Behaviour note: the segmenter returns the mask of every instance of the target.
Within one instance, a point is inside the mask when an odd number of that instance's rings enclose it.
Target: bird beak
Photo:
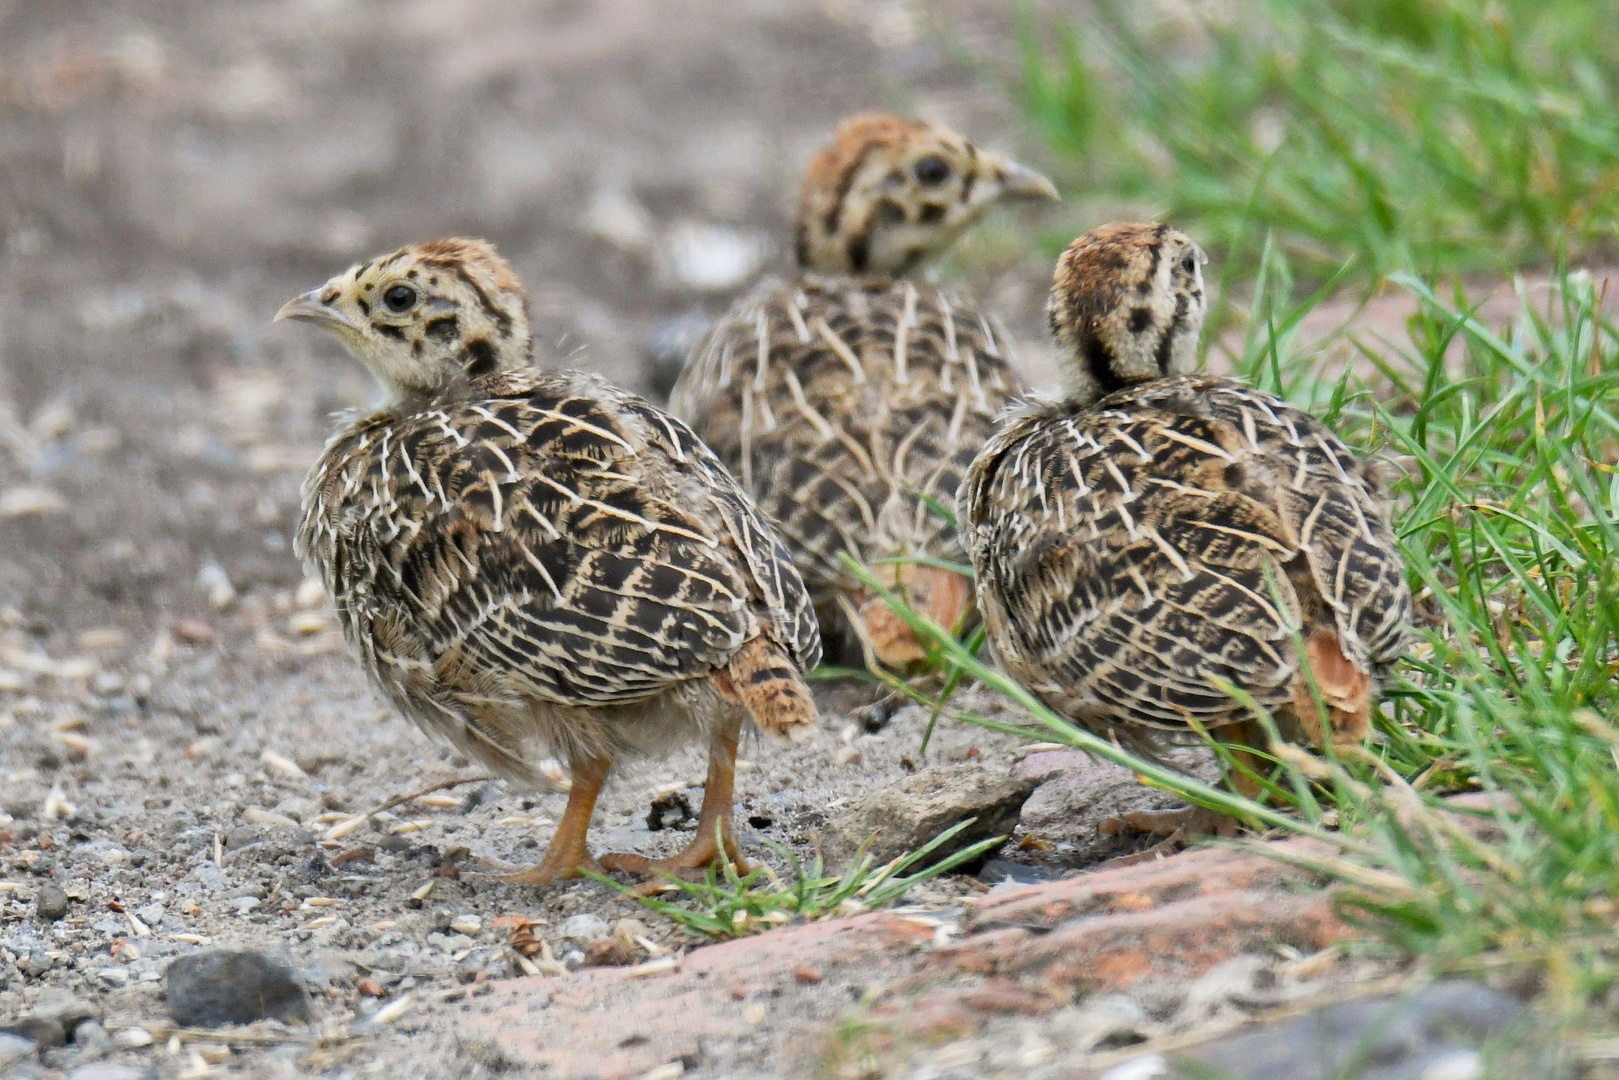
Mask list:
[[[274,321],[289,319],[311,322],[333,331],[344,330],[355,331],[359,330],[348,318],[335,308],[321,301],[320,295],[324,290],[324,286],[294,298],[284,305],[275,316]]]
[[[981,157],[992,157],[990,175],[999,174],[1000,197],[1006,198],[1035,199],[1041,200],[1060,201],[1060,193],[1051,180],[1034,170],[1002,156],[981,154]]]

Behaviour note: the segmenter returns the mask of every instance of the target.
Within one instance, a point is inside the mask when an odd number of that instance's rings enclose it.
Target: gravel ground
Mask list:
[[[1003,4],[581,0],[534,4],[288,0],[259,3],[0,1],[0,720],[0,1021],[63,991],[92,1003],[100,1026],[24,1069],[56,1076],[94,1060],[193,1075],[228,1069],[264,1076],[379,1072],[409,1059],[423,1077],[468,1075],[446,999],[521,970],[500,916],[538,917],[553,958],[576,964],[568,918],[633,919],[653,951],[685,945],[681,931],[593,883],[536,891],[477,878],[476,858],[537,859],[563,798],[478,782],[395,808],[334,839],[335,822],[470,768],[382,709],[344,654],[323,595],[303,582],[288,545],[301,474],[318,452],[332,410],[365,403],[369,381],[329,340],[268,321],[281,302],[355,260],[406,241],[463,231],[496,240],[531,287],[538,336],[553,355],[653,393],[661,376],[648,345],[686,331],[762,268],[781,268],[794,174],[843,113],[883,106],[943,119],[993,145],[1029,152],[1005,102],[956,58],[1009,47]],[[755,831],[807,854],[813,833],[843,801],[929,764],[969,758],[1010,768],[1008,741],[946,727],[920,755],[921,715],[911,709],[874,734],[849,718],[861,694],[832,689],[823,735],[803,747],[745,746],[739,812]],[[204,1041],[165,1055],[161,974],[171,959],[209,945],[254,947],[290,957],[314,992],[316,1029],[348,1031],[408,993],[417,1006],[362,1041],[321,1048],[275,1038],[228,1053]],[[1029,251],[1034,221],[990,223],[954,272],[1010,322],[1033,372],[1046,370],[1039,315],[1047,263]],[[652,794],[702,780],[694,751],[625,773],[597,811],[597,848],[670,852],[690,835],[645,824]],[[1115,853],[1059,795],[1036,794],[1038,842],[1011,855],[1055,873]],[[956,878],[917,897],[939,906],[986,886]],[[158,1036],[154,1049],[109,1047],[135,1025]]]

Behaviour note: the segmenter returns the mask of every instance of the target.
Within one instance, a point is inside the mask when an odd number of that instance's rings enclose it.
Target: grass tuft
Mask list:
[[[860,913],[897,904],[913,887],[980,858],[1006,840],[1003,836],[985,839],[932,862],[929,857],[975,820],[970,818],[948,828],[924,846],[878,867],[862,843],[842,875],[828,874],[818,851],[808,869],[787,849],[762,836],[759,841],[790,866],[793,879],[785,880],[763,861],[743,875],[729,859],[705,871],[703,879],[691,880],[668,874],[663,877],[668,892],[679,894],[679,902],[667,900],[597,874],[591,876],[705,938],[726,939],[744,936],[793,922]]]
[[[1130,203],[1173,219],[1225,254],[1228,274],[1250,275],[1258,259],[1255,241],[1269,234],[1306,274],[1322,278],[1353,258],[1373,282],[1386,273],[1494,270],[1612,251],[1619,206],[1619,30],[1610,5],[1577,0],[1243,0],[1170,17],[1154,7],[1111,1],[1082,17],[1041,19],[1025,11],[1019,22],[1024,110],[1060,158],[1064,190],[1088,192],[1099,205]]]

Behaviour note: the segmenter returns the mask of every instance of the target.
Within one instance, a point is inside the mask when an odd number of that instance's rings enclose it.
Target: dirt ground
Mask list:
[[[422,1078],[469,1075],[447,994],[520,972],[496,917],[531,914],[554,930],[571,915],[640,916],[654,945],[682,946],[680,930],[592,883],[536,891],[455,875],[464,855],[531,861],[542,850],[563,798],[484,783],[399,808],[342,839],[327,837],[332,821],[469,768],[382,708],[344,653],[320,593],[306,587],[288,546],[302,472],[318,453],[332,411],[366,403],[372,387],[331,340],[269,319],[282,302],[356,260],[408,241],[464,232],[495,240],[531,288],[537,336],[550,355],[655,393],[650,344],[724,301],[758,269],[786,267],[786,223],[798,169],[843,114],[879,106],[938,119],[1041,164],[1006,100],[964,57],[997,58],[1010,46],[1008,15],[1001,2],[606,0],[404,3],[0,0],[0,731],[0,1019],[21,1013],[48,987],[94,999],[107,1031],[162,1019],[161,972],[171,958],[210,943],[287,951],[317,989],[317,1027],[352,1025],[409,992],[418,1007],[340,1055],[311,1059],[300,1045],[240,1049],[228,1060],[127,1050],[122,1058],[166,1075],[372,1075],[408,1061]],[[740,812],[754,830],[802,852],[831,808],[925,764],[969,756],[1010,768],[1011,744],[970,729],[944,728],[924,758],[914,709],[873,734],[848,718],[860,696],[828,692],[825,732],[805,747],[746,746]],[[1049,269],[1032,244],[1039,220],[994,220],[946,272],[998,310],[1022,341],[1031,371],[1044,371],[1040,307]],[[602,803],[593,840],[598,849],[670,851],[690,834],[646,827],[652,792],[702,778],[696,752],[629,772]],[[1118,851],[1094,842],[1095,792],[1036,796],[1026,820],[1050,849],[1026,858],[1058,872]],[[767,1026],[727,1068],[768,1075],[775,1046]],[[985,887],[959,878],[914,897],[939,908]],[[36,919],[37,896],[53,884],[69,897],[65,919]],[[43,1075],[62,1075],[78,1061],[72,1048],[46,1053]]]

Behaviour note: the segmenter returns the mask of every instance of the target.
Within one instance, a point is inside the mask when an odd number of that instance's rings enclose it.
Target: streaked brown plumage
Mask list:
[[[819,661],[819,638],[803,583],[774,530],[737,483],[683,423],[593,375],[533,369],[522,289],[491,246],[453,239],[408,247],[352,269],[284,307],[280,316],[306,319],[333,331],[378,378],[388,399],[378,412],[345,418],[306,480],[296,550],[331,592],[350,644],[373,682],[403,714],[517,782],[536,783],[535,764],[547,754],[563,758],[574,776],[568,809],[545,860],[519,880],[550,881],[594,865],[583,843],[596,795],[614,760],[706,735],[711,739],[710,776],[698,838],[669,865],[698,865],[715,857],[714,825],[722,821],[730,850],[731,766],[744,717],[776,735],[801,735],[815,722],[815,708],[800,675]],[[600,866],[645,870],[639,856],[608,856]]]
[[[1360,742],[1367,733],[1377,681],[1404,650],[1411,605],[1382,484],[1320,421],[1276,397],[1231,380],[1188,375],[1205,309],[1200,250],[1184,235],[1161,225],[1109,225],[1076,240],[1058,262],[1049,308],[1053,330],[1068,362],[1068,396],[1023,410],[982,450],[961,490],[958,512],[977,575],[978,602],[1004,668],[1053,709],[1090,729],[1152,753],[1152,732],[1188,733],[1193,719],[1234,742],[1263,746],[1253,715],[1218,684],[1228,682],[1277,716],[1285,736],[1309,744]],[[1294,637],[1301,639],[1326,709],[1325,733]]]
[[[1006,198],[1056,196],[1049,180],[937,126],[873,114],[848,121],[806,171],[797,225],[799,282],[767,281],[725,315],[694,353],[673,392],[672,409],[686,418],[779,524],[811,589],[823,630],[852,629],[870,639],[880,660],[900,669],[924,657],[909,628],[863,592],[838,559],[844,550],[866,564],[888,557],[922,556],[961,562],[962,552],[950,525],[927,501],[951,505],[964,470],[1020,386],[1007,338],[989,317],[958,297],[921,281],[898,278],[947,248],[993,205]],[[970,586],[960,575],[931,567],[887,565],[878,572],[902,581],[914,604],[948,626],[957,622],[970,605]],[[843,605],[858,609],[859,628],[849,626]]]

